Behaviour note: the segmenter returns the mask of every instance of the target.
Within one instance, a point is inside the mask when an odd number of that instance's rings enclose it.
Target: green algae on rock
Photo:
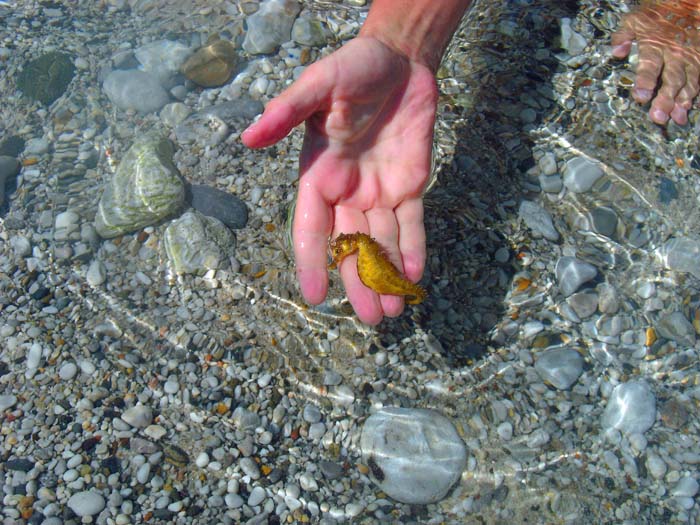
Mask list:
[[[155,224],[183,209],[185,198],[185,183],[172,161],[173,145],[169,140],[163,137],[147,134],[138,138],[124,156],[111,180],[107,183],[100,199],[95,221],[95,228],[102,238],[111,238],[138,230],[146,226]]]
[[[74,75],[75,67],[70,56],[59,52],[50,52],[28,62],[20,73],[17,82],[18,89],[27,97],[49,105],[62,96]]]

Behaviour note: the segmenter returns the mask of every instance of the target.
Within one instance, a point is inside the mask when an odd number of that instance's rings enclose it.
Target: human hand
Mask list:
[[[635,86],[632,92],[633,97],[640,105],[651,101],[649,115],[652,121],[658,124],[665,125],[670,118],[679,125],[687,124],[687,113],[699,91],[700,63],[700,35],[697,29],[700,19],[697,13],[697,6],[685,5],[689,2],[655,2],[654,5],[644,5],[623,18],[620,29],[612,36],[613,55],[619,59],[628,56],[633,41],[638,41],[639,55]],[[659,83],[658,91],[654,94]]]
[[[327,251],[329,236],[359,231],[370,234],[385,248],[392,262],[413,282],[422,276],[426,257],[422,194],[430,173],[433,132],[438,94],[433,74],[426,66],[413,61],[374,38],[361,36],[351,41],[335,52],[307,68],[297,81],[268,104],[261,118],[241,134],[244,145],[255,148],[269,146],[284,138],[296,126],[306,120],[305,136],[300,159],[300,180],[292,231],[297,275],[304,298],[312,305],[325,300],[328,286]],[[379,295],[362,284],[357,273],[357,256],[353,255],[342,261],[340,272],[348,298],[361,321],[370,324],[379,323],[384,316],[398,316],[403,309],[403,299],[397,296]]]

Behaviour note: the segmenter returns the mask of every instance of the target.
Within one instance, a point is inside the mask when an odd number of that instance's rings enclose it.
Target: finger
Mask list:
[[[347,257],[340,266],[340,273],[348,298],[359,319],[366,324],[374,325],[379,323],[382,319],[384,314],[378,294],[363,284],[360,279],[357,270],[357,253]],[[341,233],[369,232],[365,215],[359,209],[342,206],[335,206],[334,238]]]
[[[677,94],[674,107],[670,115],[676,124],[683,125],[687,124],[687,112],[692,106],[693,101],[700,91],[699,78],[700,74],[698,68],[695,64],[687,64],[685,70],[686,82],[682,89]]]
[[[611,38],[612,52],[613,56],[617,58],[623,58],[629,55],[634,37],[634,33],[628,29],[624,28],[612,34]]]
[[[326,298],[328,284],[327,261],[327,244],[332,222],[332,211],[320,193],[316,190],[315,186],[302,179],[299,190],[292,229],[293,241],[296,264],[296,271],[302,294],[307,302],[311,304],[318,304]]]
[[[659,78],[663,64],[663,55],[661,50],[656,45],[647,43],[639,44],[639,61],[636,72],[635,86],[632,92],[632,96],[638,103],[643,104],[651,100]]]
[[[398,243],[399,228],[394,210],[385,208],[375,208],[365,212],[369,227],[370,234],[380,245],[392,263],[396,266],[399,271],[403,273],[403,267],[399,250]],[[402,296],[381,294],[380,297],[380,302],[385,315],[392,317],[400,315],[404,307],[404,301]]]
[[[679,56],[669,54],[666,58],[661,79],[661,85],[656,96],[652,102],[649,112],[650,118],[657,124],[666,124],[676,104],[676,98],[683,87],[686,83],[684,64]]]
[[[300,77],[280,95],[268,103],[260,119],[253,123],[242,133],[241,138],[245,145],[252,148],[259,148],[268,146],[282,140],[295,127],[323,108],[329,99],[333,88],[334,68],[324,59],[308,67]]]
[[[398,206],[395,211],[399,229],[399,246],[405,274],[410,280],[417,282],[422,276],[425,267],[426,255],[426,237],[424,223],[424,210],[422,198],[413,198],[405,201]]]

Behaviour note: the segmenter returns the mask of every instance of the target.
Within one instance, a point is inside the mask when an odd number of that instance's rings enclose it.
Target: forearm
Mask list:
[[[412,59],[425,65],[435,72],[438,67],[443,54],[464,13],[470,4],[470,0],[374,0],[365,23],[360,31],[360,36],[374,37]]]

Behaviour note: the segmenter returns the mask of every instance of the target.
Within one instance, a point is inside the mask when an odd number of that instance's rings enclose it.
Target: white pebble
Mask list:
[[[73,362],[70,362],[63,364],[59,371],[59,376],[62,380],[67,381],[73,379],[77,373],[78,369],[77,365]]]

